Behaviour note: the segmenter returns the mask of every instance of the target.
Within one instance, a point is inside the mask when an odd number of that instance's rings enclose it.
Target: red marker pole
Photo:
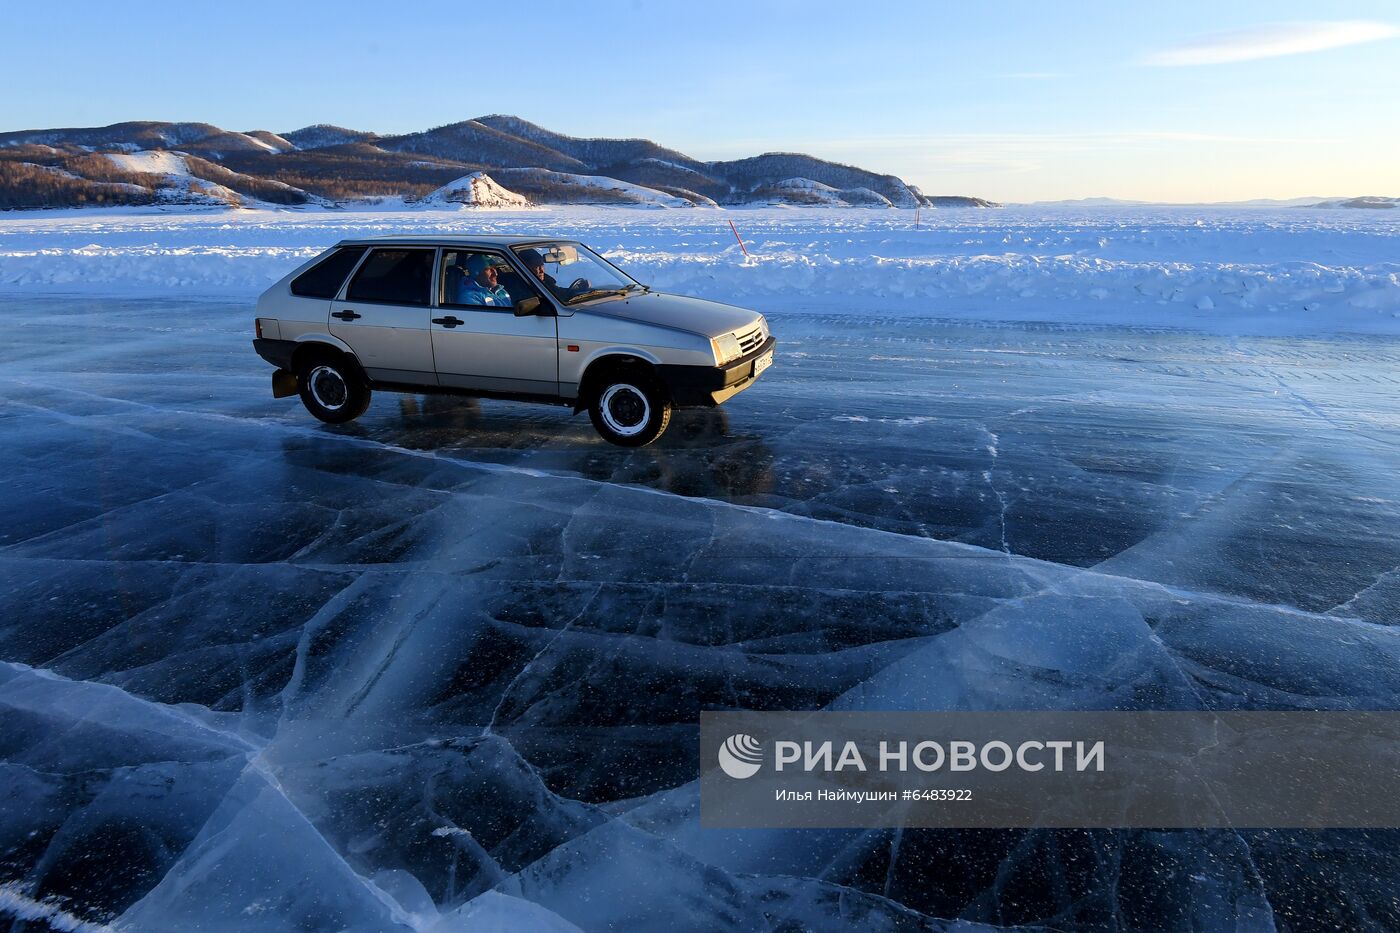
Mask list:
[[[731,218],[728,222],[746,258],[748,258],[750,255]]]

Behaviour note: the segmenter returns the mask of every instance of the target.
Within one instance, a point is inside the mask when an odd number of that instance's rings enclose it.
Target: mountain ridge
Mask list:
[[[898,177],[799,153],[772,152],[729,161],[703,161],[645,138],[570,137],[513,115],[490,114],[413,133],[386,135],[329,124],[316,124],[280,133],[264,130],[232,131],[207,123],[132,121],[107,125],[0,132],[0,208],[156,203],[179,203],[188,183],[173,192],[103,156],[159,150],[192,157],[190,177],[222,187],[218,197],[234,206],[269,202],[282,205],[335,204],[352,207],[357,202],[398,198],[416,204],[448,184],[478,172],[507,173],[514,192],[537,204],[590,203],[706,207],[764,204],[881,207],[998,206],[982,199],[957,196],[928,197]]]

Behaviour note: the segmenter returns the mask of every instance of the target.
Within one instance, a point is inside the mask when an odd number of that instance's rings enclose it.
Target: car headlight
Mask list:
[[[738,339],[734,334],[725,334],[711,341],[717,365],[722,365],[742,355]]]

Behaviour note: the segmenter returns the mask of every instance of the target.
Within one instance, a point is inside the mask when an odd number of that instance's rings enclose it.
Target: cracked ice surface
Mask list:
[[[360,423],[331,429],[267,393],[267,371],[248,349],[246,306],[30,299],[0,306],[12,331],[0,379],[0,660],[0,916],[148,930],[767,929],[967,929],[985,926],[1242,929],[1396,926],[1400,841],[1394,832],[701,831],[698,820],[697,716],[702,709],[1394,709],[1400,696],[1400,479],[1396,476],[1400,342],[1383,338],[1278,341],[1123,329],[957,325],[925,319],[773,314],[781,365],[719,413],[681,414],[662,443],[638,452],[608,448],[564,410],[381,394]]]

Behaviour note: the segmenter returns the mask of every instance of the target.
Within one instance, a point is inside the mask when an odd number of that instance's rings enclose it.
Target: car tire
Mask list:
[[[306,409],[319,420],[331,424],[343,424],[358,418],[369,407],[372,392],[355,367],[343,355],[319,353],[302,361],[297,369],[297,389]]]
[[[589,404],[590,418],[596,430],[608,442],[618,446],[636,448],[648,445],[661,436],[668,426],[673,411],[670,401],[654,381],[634,372],[624,372],[602,379]]]

